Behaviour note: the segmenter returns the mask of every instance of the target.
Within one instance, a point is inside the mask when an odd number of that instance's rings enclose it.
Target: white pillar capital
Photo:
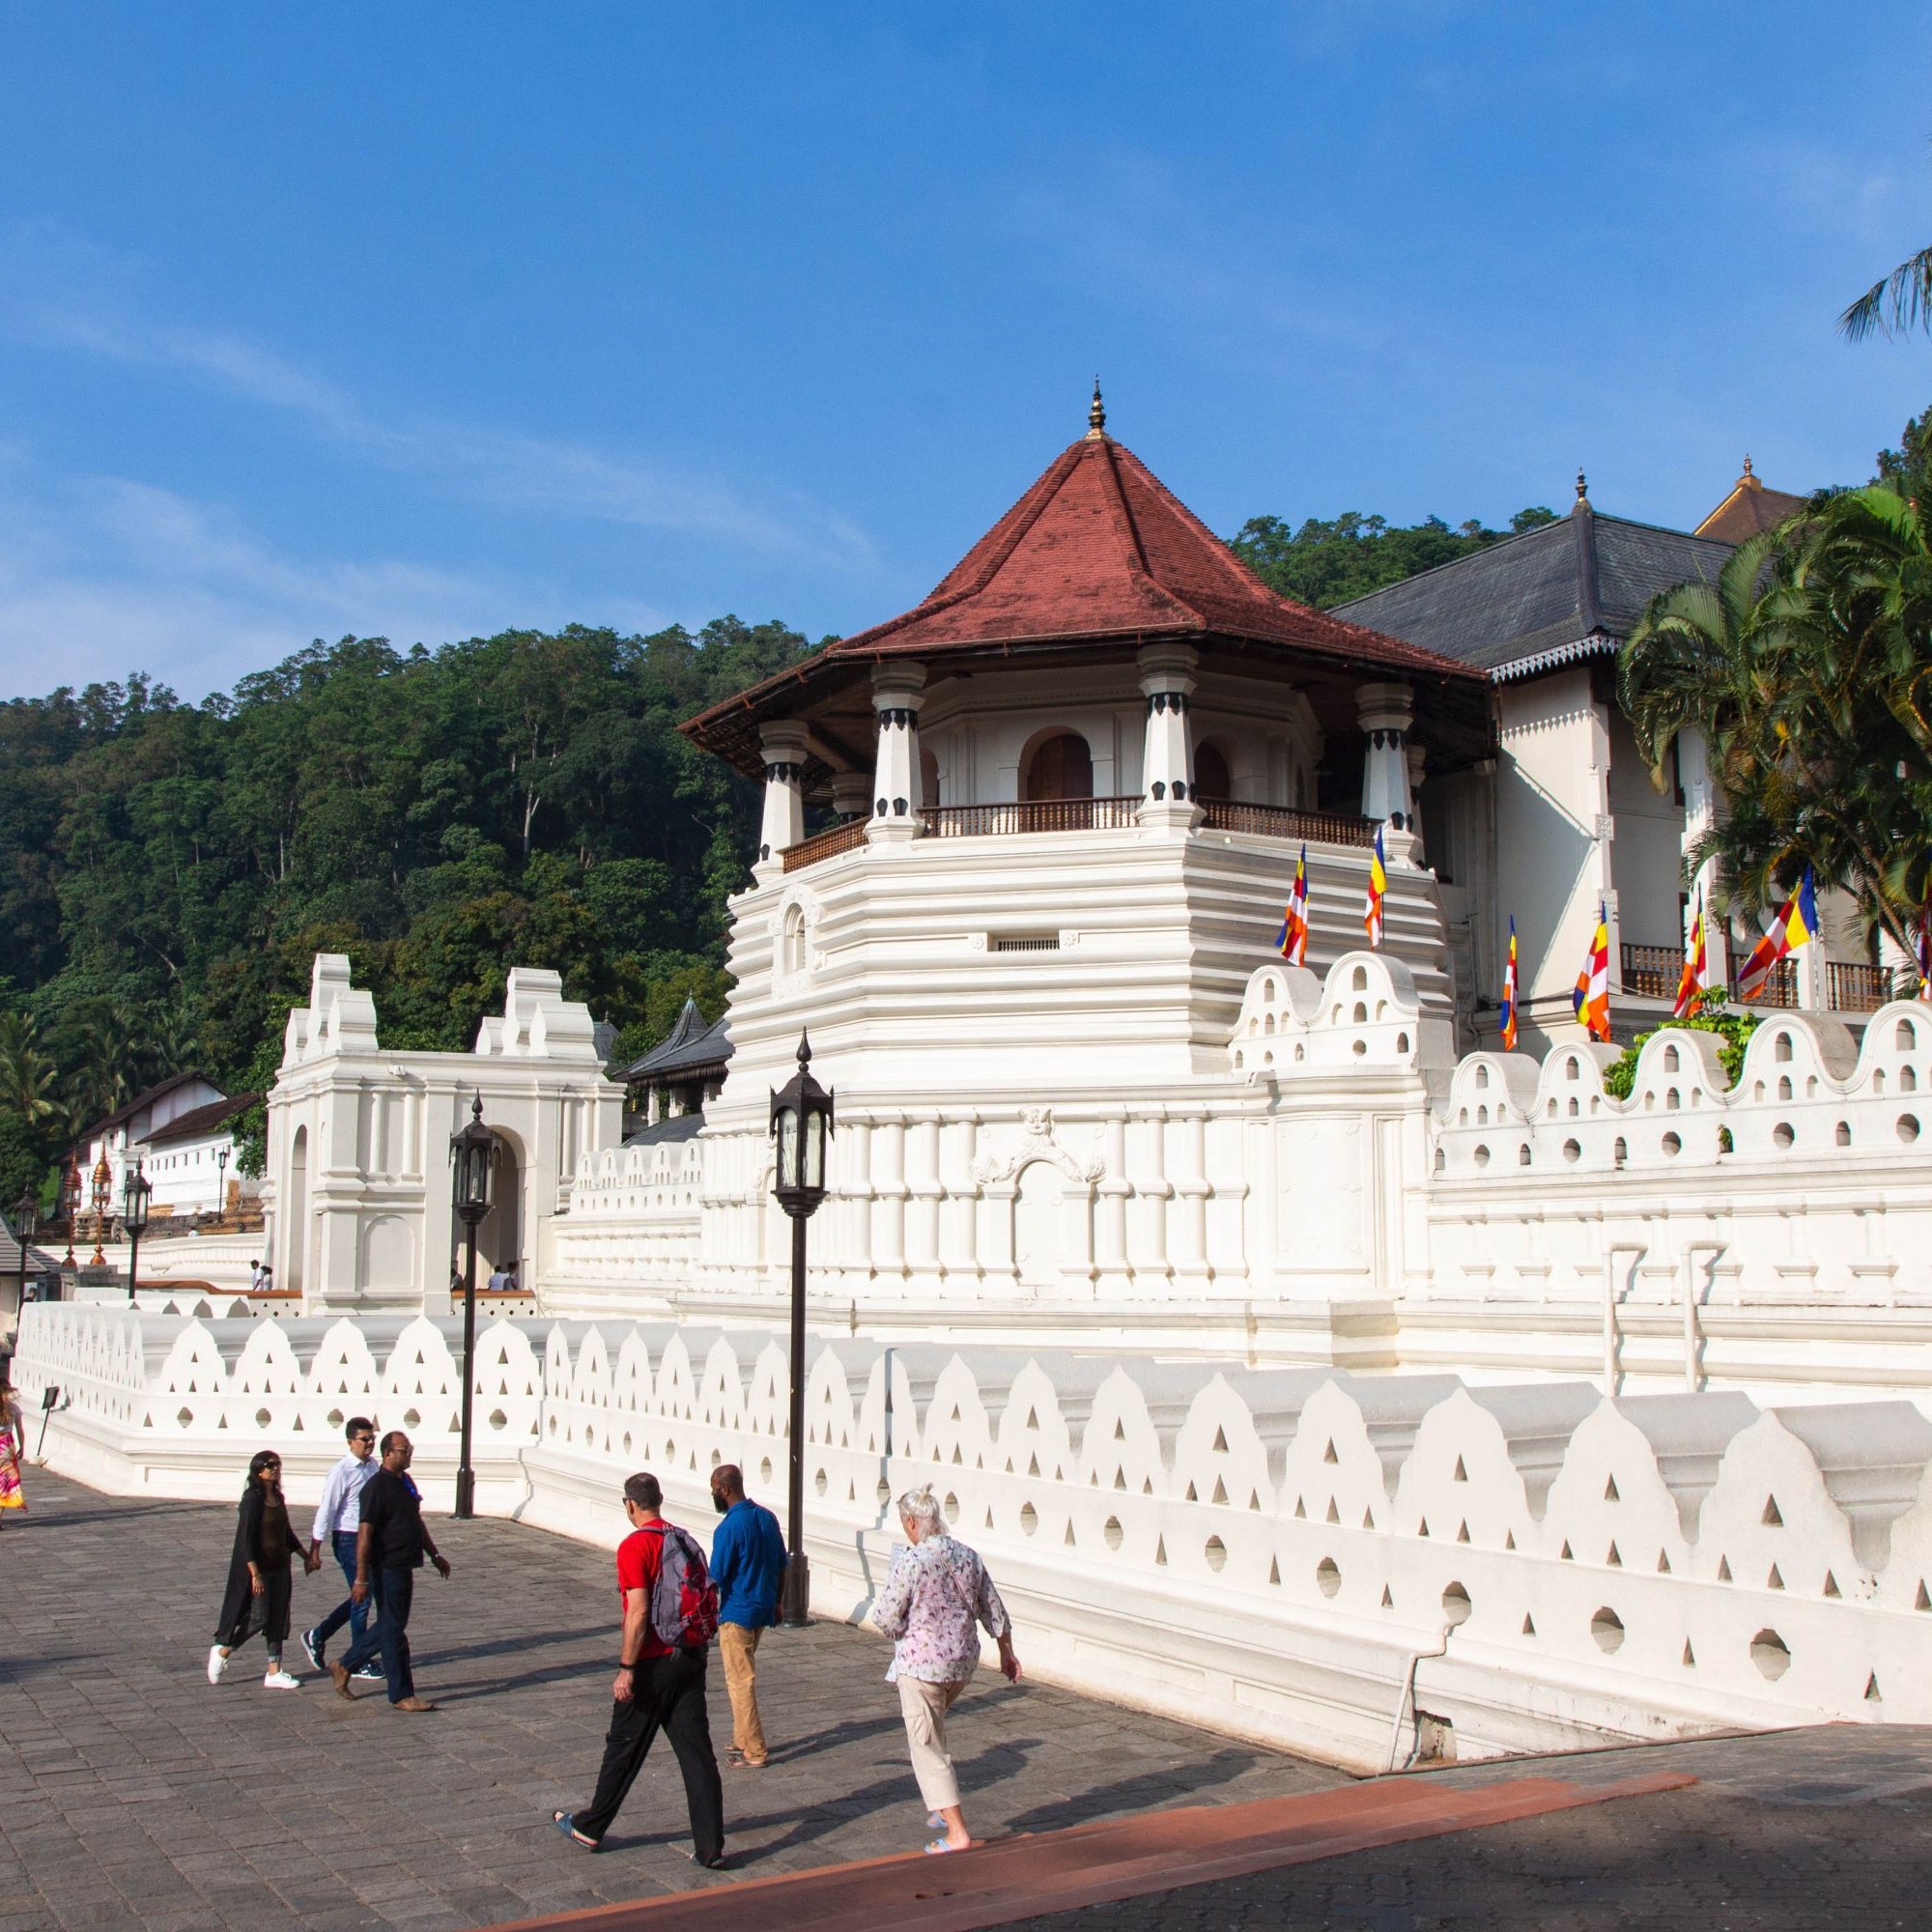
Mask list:
[[[921,798],[918,721],[926,676],[924,666],[913,662],[875,665],[871,678],[877,728],[869,838],[875,842],[898,842],[915,838],[922,828],[918,813]]]
[[[1358,721],[1365,737],[1362,815],[1400,832],[1409,827],[1414,817],[1406,738],[1413,722],[1413,694],[1406,684],[1377,682],[1356,688]]]
[[[841,820],[864,817],[870,813],[873,795],[871,774],[860,771],[836,773],[832,780],[832,795],[835,811]]]
[[[1193,824],[1199,812],[1194,801],[1192,728],[1188,718],[1199,660],[1196,648],[1181,641],[1143,645],[1136,654],[1140,688],[1147,703],[1140,822],[1185,830]]]
[[[807,755],[807,728],[801,721],[780,719],[760,727],[760,744],[765,772],[765,789],[756,869],[780,867],[781,856],[786,848],[801,841],[804,835],[804,772]]]

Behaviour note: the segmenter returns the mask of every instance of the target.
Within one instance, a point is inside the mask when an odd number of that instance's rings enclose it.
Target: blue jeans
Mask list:
[[[352,1646],[363,1636],[369,1618],[369,1604],[358,1605],[347,1598],[323,1620],[312,1628],[318,1656],[327,1641],[347,1623],[351,1631]],[[337,1530],[331,1537],[332,1552],[348,1582],[353,1586],[356,1566],[357,1532]]]
[[[410,1568],[378,1568],[371,1572],[371,1584],[377,1614],[373,1624],[353,1643],[340,1665],[353,1674],[380,1650],[390,1702],[396,1703],[415,1694],[407,1628],[412,1606],[414,1570]]]

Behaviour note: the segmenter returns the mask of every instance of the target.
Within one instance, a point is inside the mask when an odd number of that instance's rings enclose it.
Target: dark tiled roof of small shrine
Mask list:
[[[260,1094],[247,1093],[211,1102],[175,1117],[144,1137],[139,1145],[149,1147],[209,1135],[263,1098]]]
[[[694,999],[688,998],[670,1034],[619,1076],[623,1082],[662,1081],[695,1074],[701,1069],[724,1065],[733,1051],[724,1017],[714,1024],[704,1022]]]
[[[926,660],[965,654],[996,655],[1108,640],[1213,639],[1264,648],[1270,654],[1371,673],[1465,680],[1469,668],[1435,651],[1286,599],[1267,587],[1124,446],[1096,427],[1068,446],[918,607],[843,640],[690,720],[681,728],[696,741],[748,772],[759,769],[756,725],[783,713],[826,675],[899,657]]]
[[[1581,496],[1572,514],[1340,606],[1350,616],[1454,658],[1503,682],[1580,659],[1614,653],[1653,596],[1685,582],[1715,580],[1732,546],[1711,539],[1599,514]]]

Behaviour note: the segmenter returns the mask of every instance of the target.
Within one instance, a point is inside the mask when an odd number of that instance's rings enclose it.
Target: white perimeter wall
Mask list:
[[[1767,1411],[1735,1394],[1604,1400],[1584,1385],[1471,1390],[1445,1377],[1353,1379],[1312,1371],[1267,1373],[816,1340],[809,1359],[808,1507],[816,1610],[863,1616],[890,1551],[893,1494],[929,1483],[960,1534],[982,1551],[1013,1612],[1021,1657],[1038,1676],[1370,1770],[1409,1754],[1415,1727],[1394,1721],[1413,1658],[1419,1709],[1453,1725],[1459,1755],[1823,1720],[1932,1722],[1932,1496],[1925,1482],[1932,1426],[1902,1403]],[[298,1502],[315,1497],[349,1412],[410,1428],[433,1506],[448,1498],[460,1389],[455,1322],[373,1317],[283,1322],[206,1321],[54,1304],[27,1309],[14,1371],[30,1413],[47,1382],[64,1391],[46,1443],[54,1466],[112,1491],[230,1499],[252,1449],[276,1446]],[[479,1507],[612,1546],[622,1527],[610,1498],[623,1473],[649,1466],[667,1482],[672,1515],[706,1532],[708,1469],[734,1460],[758,1496],[781,1500],[784,1468],[785,1354],[776,1338],[633,1324],[495,1321],[478,1338]]]

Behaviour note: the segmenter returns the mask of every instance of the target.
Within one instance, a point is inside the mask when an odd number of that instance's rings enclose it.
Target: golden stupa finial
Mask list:
[[[1576,482],[1577,506],[1585,506],[1588,502],[1586,474],[1579,466]]]
[[[1753,469],[1752,461],[1749,455],[1746,453],[1743,463],[1743,474],[1740,482],[1747,484],[1752,484],[1756,482]]]
[[[1101,440],[1104,434],[1105,412],[1101,396],[1100,380],[1096,374],[1089,414],[1089,428],[1086,440]]]

